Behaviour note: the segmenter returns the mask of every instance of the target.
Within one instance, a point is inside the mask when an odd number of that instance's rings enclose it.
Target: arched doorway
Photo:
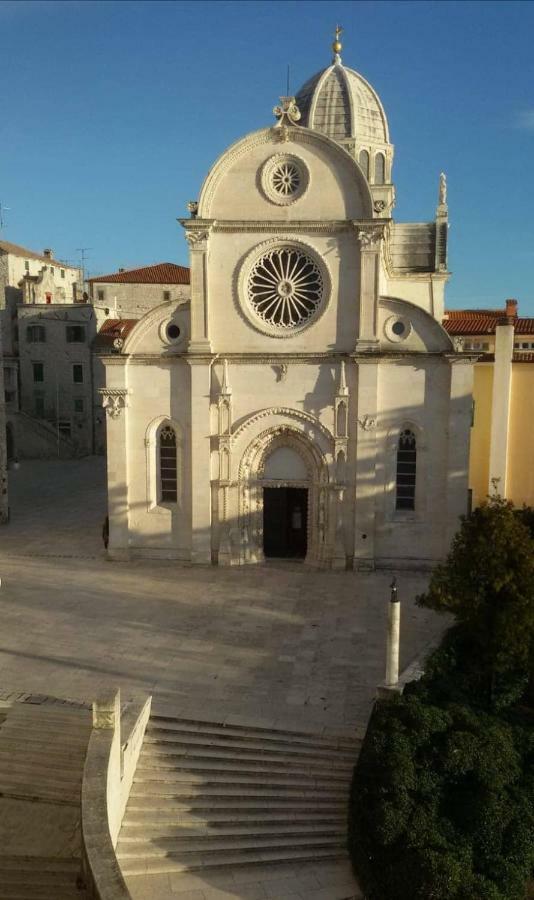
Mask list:
[[[239,477],[239,515],[242,549],[242,562],[259,562],[271,557],[304,558],[310,562],[323,561],[325,557],[328,510],[328,469],[320,449],[299,429],[291,425],[280,425],[263,432],[248,447],[241,461]]]
[[[293,447],[283,445],[274,448],[266,457],[264,465],[263,482],[263,549],[265,557],[294,558],[306,558],[307,542],[309,473],[303,458]]]

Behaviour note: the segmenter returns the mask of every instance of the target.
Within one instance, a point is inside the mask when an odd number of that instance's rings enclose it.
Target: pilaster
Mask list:
[[[188,361],[191,369],[191,410],[190,414],[191,430],[190,462],[191,472],[191,531],[192,535],[191,558],[192,563],[205,564],[211,563],[211,463],[210,440],[210,358],[189,357]]]
[[[229,510],[229,495],[231,479],[231,453],[232,449],[231,440],[232,418],[232,393],[230,385],[228,369],[228,362],[225,358],[223,365],[223,379],[218,400],[218,434],[219,456],[219,542],[218,561],[219,565],[232,565],[232,557],[230,535],[230,528],[228,520]]]
[[[494,493],[495,488],[501,496],[506,497],[507,487],[507,473],[510,407],[512,375],[512,365],[514,338],[514,320],[510,318],[497,323],[495,335],[495,356],[493,380],[490,449],[488,493]]]
[[[468,502],[469,450],[469,440],[472,412],[473,373],[474,371],[473,360],[450,357],[450,397],[447,433],[448,437],[448,460],[446,478],[444,489],[444,505],[447,509],[444,555],[448,552],[453,537],[459,526],[459,517],[466,514]]]
[[[376,464],[378,397],[378,362],[372,359],[358,361],[357,416],[357,426],[355,472],[355,521],[354,544],[354,569],[374,570],[375,548]]]
[[[125,385],[126,370],[124,366],[113,367],[115,387],[107,387],[99,391],[106,414],[107,428],[107,468],[109,535],[108,554],[111,558],[123,559],[128,557],[129,549],[128,479],[128,451],[127,428],[128,398],[129,391]]]
[[[357,351],[378,349],[378,318],[379,272],[381,244],[384,235],[385,223],[374,223],[356,224],[361,253],[360,289],[359,306],[359,332],[356,347]]]
[[[208,258],[208,245],[211,222],[201,220],[195,218],[188,220],[180,220],[186,230],[186,237],[190,250],[191,311],[191,335],[188,348],[190,353],[198,352],[202,353],[211,352],[211,345],[209,337],[209,307],[207,262]]]

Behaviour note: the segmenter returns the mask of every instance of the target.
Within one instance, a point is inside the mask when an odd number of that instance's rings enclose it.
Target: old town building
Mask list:
[[[168,299],[128,326],[104,361],[107,375],[102,399],[107,412],[110,554],[113,558],[154,557],[224,565],[254,563],[273,556],[298,557],[313,565],[367,570],[377,565],[429,565],[443,557],[467,503],[473,356],[456,350],[442,323],[448,269],[446,176],[441,175],[435,219],[426,223],[394,222],[393,146],[384,109],[375,91],[359,73],[343,65],[337,41],[332,64],[309,80],[295,97],[284,97],[274,111],[276,122],[237,141],[213,165],[183,224],[190,251],[191,300]]]
[[[534,452],[534,433],[532,426],[534,415],[534,318],[518,316],[517,300],[508,299],[502,309],[451,310],[446,313],[444,326],[455,342],[457,349],[470,354],[478,354],[474,375],[473,402],[469,473],[469,484],[473,506],[478,506],[489,496],[498,493],[520,506],[524,504],[534,507],[534,470],[532,463]]]

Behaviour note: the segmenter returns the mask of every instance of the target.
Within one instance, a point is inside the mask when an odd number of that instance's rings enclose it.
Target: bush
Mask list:
[[[355,771],[351,792],[349,841],[351,857],[368,900],[524,900],[525,885],[534,863],[534,743],[530,730],[458,704],[435,705],[413,693],[376,705]]]

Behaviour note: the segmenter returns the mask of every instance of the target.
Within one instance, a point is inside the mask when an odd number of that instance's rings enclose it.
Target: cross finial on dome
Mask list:
[[[341,64],[342,60],[341,59],[340,53],[342,49],[342,44],[340,40],[340,36],[343,31],[342,27],[336,24],[335,33],[335,39],[332,44],[332,49],[334,53],[333,64]]]

